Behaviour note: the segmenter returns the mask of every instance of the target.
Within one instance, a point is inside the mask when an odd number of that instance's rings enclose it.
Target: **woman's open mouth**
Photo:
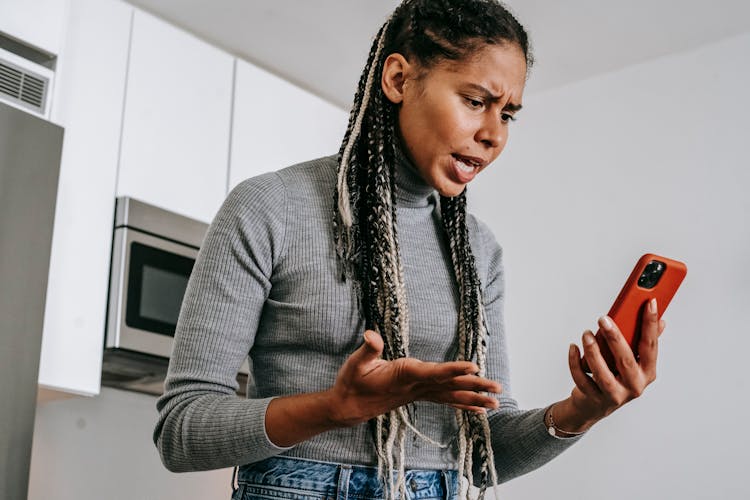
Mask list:
[[[478,158],[465,156],[453,153],[452,156],[454,161],[452,162],[455,175],[457,181],[464,184],[470,182],[478,172],[486,163],[482,160]]]

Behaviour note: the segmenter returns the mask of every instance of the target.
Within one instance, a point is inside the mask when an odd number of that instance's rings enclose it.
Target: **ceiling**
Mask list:
[[[399,1],[389,0],[128,0],[133,4],[166,20],[229,52],[269,70],[344,108],[349,108],[373,35]],[[750,31],[750,2],[745,0],[641,0],[512,0],[507,2],[530,33],[537,62],[531,74],[526,92],[535,92],[556,87],[661,56],[690,49],[708,43]]]

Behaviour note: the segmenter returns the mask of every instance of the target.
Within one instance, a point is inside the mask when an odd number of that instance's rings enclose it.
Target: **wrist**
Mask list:
[[[545,424],[548,429],[552,428],[558,437],[570,437],[582,434],[592,427],[599,419],[586,415],[577,408],[569,398],[552,404],[545,413]]]
[[[331,405],[328,391],[279,397],[272,399],[267,408],[265,423],[267,438],[278,447],[288,447],[321,433],[340,427],[332,418],[330,411]]]
[[[341,428],[352,427],[361,423],[367,420],[366,418],[359,418],[357,410],[346,403],[347,400],[346,396],[342,396],[334,387],[320,393],[322,399],[325,417],[327,424],[331,429],[336,428]]]

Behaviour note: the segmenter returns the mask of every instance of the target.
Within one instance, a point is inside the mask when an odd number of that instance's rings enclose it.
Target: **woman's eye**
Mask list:
[[[469,97],[465,98],[468,106],[474,109],[479,109],[483,107],[483,102],[479,100],[472,98],[467,98]]]

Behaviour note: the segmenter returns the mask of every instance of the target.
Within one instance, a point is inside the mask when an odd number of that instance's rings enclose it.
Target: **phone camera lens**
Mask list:
[[[648,263],[638,280],[638,285],[643,288],[650,289],[656,285],[660,279],[666,267],[666,265],[662,262],[654,260]]]

